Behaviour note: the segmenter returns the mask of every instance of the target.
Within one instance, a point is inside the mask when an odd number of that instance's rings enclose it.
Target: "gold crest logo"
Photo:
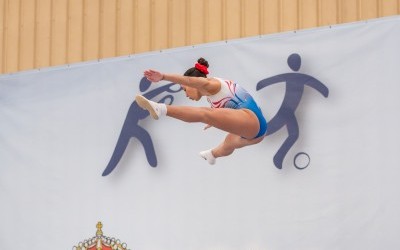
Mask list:
[[[96,236],[79,243],[78,245],[73,247],[73,250],[130,250],[127,247],[126,243],[121,243],[121,241],[117,239],[104,236],[103,233],[102,228],[103,226],[101,222],[98,222],[96,226],[97,230],[96,232]]]

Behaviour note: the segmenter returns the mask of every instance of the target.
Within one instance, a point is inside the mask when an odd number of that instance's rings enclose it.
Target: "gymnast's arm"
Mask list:
[[[167,74],[163,73],[153,70],[147,70],[143,73],[147,79],[153,82],[157,82],[163,80],[171,81],[172,82],[177,83],[184,86],[194,88],[207,93],[214,94],[219,91],[220,87],[220,83],[217,79],[211,78],[198,77],[184,76],[176,74]]]

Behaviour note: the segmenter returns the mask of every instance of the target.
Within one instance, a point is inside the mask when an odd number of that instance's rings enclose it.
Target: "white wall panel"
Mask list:
[[[398,230],[400,218],[398,153],[400,149],[399,84],[398,62],[400,35],[400,17],[393,17],[373,21],[215,43],[58,67],[0,76],[0,199],[0,248],[8,249],[69,249],[93,233],[93,225],[102,220],[108,234],[127,242],[129,249],[238,249],[393,249],[400,245]],[[306,77],[312,77],[304,83],[319,81],[329,89],[329,97],[306,85],[295,114],[299,129],[299,137],[284,159],[281,171],[275,167],[273,159],[288,134],[285,127],[266,137],[262,143],[239,150],[229,157],[218,159],[216,165],[210,166],[197,155],[199,151],[215,146],[224,138],[224,133],[215,129],[203,130],[203,124],[189,124],[166,118],[156,121],[147,117],[132,125],[139,125],[151,135],[157,159],[157,167],[150,167],[139,139],[131,139],[120,162],[111,174],[105,177],[100,176],[112,155],[126,117],[136,94],[147,94],[165,86],[166,82],[139,90],[143,69],[154,68],[163,71],[181,73],[201,55],[209,59],[211,75],[236,80],[255,97],[272,127],[274,117],[284,100],[285,78],[292,87],[301,84]],[[208,105],[206,100],[194,104],[181,93],[161,92],[152,99],[157,100],[170,94],[174,105]],[[286,59],[295,52],[301,57],[301,66],[295,77]],[[277,76],[281,79],[275,84],[256,91],[258,82]],[[300,151],[310,156],[309,166],[302,171],[295,167],[309,162],[304,154],[295,158]]]

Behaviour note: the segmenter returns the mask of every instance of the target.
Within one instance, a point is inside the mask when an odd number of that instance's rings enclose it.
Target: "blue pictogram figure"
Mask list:
[[[129,109],[115,148],[110,160],[102,175],[102,176],[106,176],[112,172],[116,167],[125,151],[128,144],[131,138],[137,138],[142,144],[149,164],[153,167],[157,167],[157,158],[150,134],[142,127],[138,123],[139,121],[144,119],[149,116],[149,112],[139,107],[135,100],[131,105]],[[181,91],[181,86],[176,91],[170,87],[177,85],[174,83],[170,83],[142,94],[148,99],[152,99],[160,94],[165,92],[170,93],[174,93]],[[151,87],[151,82],[144,77],[140,80],[139,88],[142,93],[146,91]],[[172,104],[174,97],[169,93],[158,101],[160,103],[165,103],[169,100],[168,104]]]
[[[256,89],[259,90],[273,84],[282,82],[286,82],[286,89],[283,102],[277,113],[268,123],[268,129],[266,136],[271,135],[283,127],[286,126],[288,132],[288,136],[273,158],[273,162],[278,169],[282,168],[283,161],[287,153],[297,140],[299,136],[299,129],[297,120],[295,114],[296,108],[297,108],[302,97],[305,84],[313,88],[319,92],[325,97],[328,97],[329,89],[322,83],[314,77],[300,73],[295,73],[301,68],[301,59],[300,55],[294,53],[289,56],[287,61],[288,65],[294,72],[281,74],[264,79],[258,82]],[[297,169],[303,169],[302,167]]]

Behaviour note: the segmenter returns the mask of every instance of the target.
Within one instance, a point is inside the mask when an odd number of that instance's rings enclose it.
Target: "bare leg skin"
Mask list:
[[[208,161],[209,165],[214,165],[216,161],[216,158],[222,157],[230,155],[234,152],[235,149],[238,149],[247,146],[256,144],[260,142],[264,139],[264,136],[254,139],[246,139],[234,134],[228,134],[223,142],[215,148],[213,149],[203,151],[199,153],[201,157]]]
[[[257,118],[255,114],[251,111],[247,109],[231,109],[225,108],[215,109],[203,107],[175,106],[167,105],[167,116],[168,116],[187,122],[201,122],[212,126],[227,132],[233,134],[247,138],[254,138],[258,134],[259,130],[259,123]]]
[[[215,109],[203,107],[179,106],[174,106],[156,103],[147,99],[142,96],[136,96],[136,101],[140,107],[149,111],[151,115],[154,119],[158,119],[160,116],[165,115],[187,122],[201,122],[212,126],[227,132],[251,139],[257,135],[259,131],[259,122],[257,116],[251,111],[247,109],[237,109],[221,108]]]
[[[228,134],[223,142],[218,146],[212,150],[212,153],[215,158],[227,156],[233,153],[235,149],[238,149],[247,146],[256,144],[262,141],[264,138],[263,136],[258,138],[252,139],[246,139],[236,135],[232,134]]]

